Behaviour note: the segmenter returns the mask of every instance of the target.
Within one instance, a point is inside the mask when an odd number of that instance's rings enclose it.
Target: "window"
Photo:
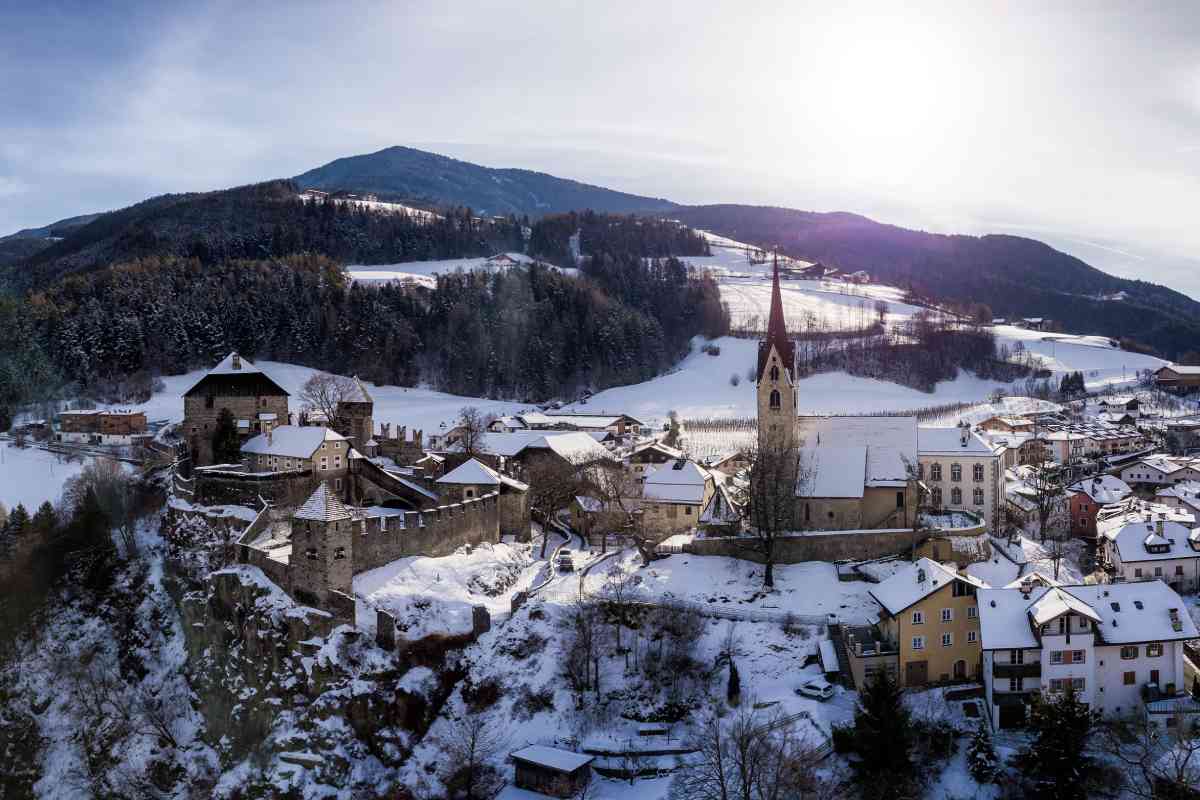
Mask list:
[[[976,482],[983,482],[985,473],[983,464],[975,464],[973,467],[973,480]]]
[[[912,638],[912,650],[923,650],[925,645],[925,637],[921,636],[917,636]]]
[[[1160,671],[1157,669],[1151,669],[1150,672],[1150,683],[1158,685],[1160,680]]]
[[[912,624],[923,624],[924,620],[923,613],[922,611],[913,611],[912,614]]]
[[[1020,649],[1009,650],[1009,662],[1013,664],[1023,664],[1024,651]]]
[[[779,378],[779,369],[777,365],[773,365],[771,368],[769,373],[771,382],[777,382]]]
[[[1161,643],[1152,643],[1147,645],[1146,650],[1146,657],[1161,657],[1163,653],[1163,647]]]
[[[905,507],[905,493],[902,491],[898,491],[896,494],[896,508],[901,509]]]
[[[955,580],[952,585],[952,596],[957,597],[967,596],[972,597],[976,594],[974,585],[962,580]]]
[[[336,469],[341,468],[342,464],[341,463],[341,457],[337,456],[334,460],[334,468]]]
[[[779,390],[771,390],[769,401],[769,407],[773,410],[779,410],[781,407],[781,396]]]
[[[978,487],[973,490],[973,505],[980,506],[984,505],[985,497],[983,489]]]
[[[1009,682],[1009,691],[1023,691],[1023,678],[1019,677],[1010,677]]]
[[[951,480],[955,482],[960,482],[962,479],[962,466],[956,463],[951,465]]]
[[[918,463],[918,479],[924,480],[925,476],[925,465],[922,463]]]
[[[1175,575],[1180,576],[1184,575],[1184,569],[1182,565],[1176,565],[1175,570]]]
[[[305,550],[306,557],[310,560],[317,560],[317,552],[316,548],[309,548]]]
[[[1085,663],[1086,651],[1082,650],[1070,651],[1071,659],[1071,663],[1076,664]]]
[[[962,505],[962,490],[958,487],[953,487],[951,493],[951,505]]]
[[[1069,679],[1070,686],[1077,692],[1082,692],[1085,687],[1085,679],[1081,677],[1077,677]]]
[[[686,506],[685,509],[685,515],[689,516],[692,515],[693,510],[691,506]]]
[[[1162,567],[1155,567],[1154,569],[1154,573],[1155,577],[1160,577],[1163,575],[1163,571]]]
[[[323,456],[320,460],[320,470],[328,470],[328,458]]]
[[[942,506],[942,491],[940,487],[934,487],[931,492],[931,501],[934,507],[938,508]]]
[[[1123,673],[1123,685],[1136,685],[1136,672],[1132,671],[1127,671]]]
[[[1124,660],[1129,660],[1136,659],[1138,655],[1138,648],[1135,646],[1123,646],[1120,651],[1120,657]]]
[[[978,610],[976,606],[972,606],[967,609],[967,619],[976,619],[978,616]]]
[[[1143,576],[1142,573],[1142,569],[1140,568],[1135,568],[1134,573],[1135,574],[1135,578],[1140,578]]]
[[[334,559],[337,560],[346,559],[346,551],[345,547],[335,547]]]
[[[342,480],[343,479],[339,478],[335,480],[335,490],[340,491],[342,488]]]
[[[953,608],[946,608],[941,610],[941,621],[944,623],[953,621]]]
[[[942,481],[942,468],[941,464],[936,462],[930,465],[930,480],[935,481]]]
[[[1060,665],[1064,663],[1064,651],[1051,651],[1050,656],[1050,665]]]
[[[951,647],[953,644],[953,633],[943,633],[941,638],[941,642],[943,647]]]
[[[971,630],[967,632],[967,643],[977,643],[977,631]]]

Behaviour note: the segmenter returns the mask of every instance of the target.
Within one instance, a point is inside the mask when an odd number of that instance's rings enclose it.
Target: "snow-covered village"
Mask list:
[[[1192,153],[1165,122],[1179,65],[1196,71],[1194,8],[931,8],[917,21],[897,7],[752,9],[717,3],[665,52],[600,9],[539,4],[536,16],[478,4],[454,11],[351,4],[344,8],[139,5],[132,29],[127,8],[19,9],[0,33],[0,61],[25,77],[9,98],[27,127],[0,120],[0,252],[0,648],[0,800],[263,800],[966,800],[1200,800],[1200,263],[1194,260],[1195,172],[1133,156],[1126,135],[1162,153]],[[646,32],[677,27],[682,15],[652,2],[636,9]],[[813,47],[803,74],[770,53],[792,51]],[[812,114],[785,113],[777,98],[801,95]],[[1041,107],[1034,140],[1011,126]]]

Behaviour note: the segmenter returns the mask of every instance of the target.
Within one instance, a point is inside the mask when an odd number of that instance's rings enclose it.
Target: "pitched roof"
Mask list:
[[[702,503],[709,475],[693,461],[677,461],[671,466],[663,465],[647,476],[643,485],[643,498],[650,500],[689,504],[697,504]]]
[[[1119,502],[1127,497],[1132,493],[1132,489],[1124,481],[1114,476],[1105,474],[1081,481],[1071,485],[1068,490],[1084,493],[1095,502],[1100,505],[1106,505]]]
[[[347,388],[347,391],[341,399],[345,402],[360,402],[364,403],[373,402],[372,398],[361,381],[358,376],[354,376]]]
[[[337,497],[329,488],[327,482],[322,482],[308,499],[293,513],[293,518],[324,522],[353,518],[351,512]]]
[[[490,485],[497,486],[501,483],[498,473],[474,458],[471,458],[437,480],[436,483],[443,484],[468,485]]]
[[[915,468],[918,458],[916,417],[857,416],[803,416],[797,418],[797,432],[804,447],[839,446],[866,447],[866,461],[863,476],[864,485],[870,487],[900,487],[908,482],[911,467]]]
[[[867,447],[861,446],[826,446],[805,448],[801,451],[802,475],[797,483],[796,495],[801,497],[822,498],[862,498],[864,491],[867,456]]]
[[[259,380],[263,380],[271,384],[281,393],[285,395],[290,395],[282,386],[249,360],[241,356],[236,351],[230,353],[216,365],[201,376],[187,389],[182,393],[185,395],[189,394],[207,380],[214,377],[229,376],[237,377],[244,376],[252,376]]]
[[[590,763],[594,760],[593,756],[578,753],[553,747],[538,745],[531,745],[511,753],[511,758],[562,772],[572,772]]]
[[[899,570],[890,578],[868,591],[893,617],[929,595],[951,584],[956,580],[982,588],[987,587],[985,583],[971,576],[959,574],[950,568],[928,558],[922,558]]]
[[[919,455],[952,453],[973,456],[988,456],[993,454],[992,448],[980,437],[972,431],[968,431],[965,446],[963,445],[961,431],[958,427],[935,427],[917,426],[917,447]]]
[[[284,425],[275,428],[268,434],[261,434],[245,442],[240,449],[242,453],[307,459],[312,457],[325,441],[346,441],[346,437],[329,428],[318,426],[302,426]]]
[[[1100,615],[1085,602],[1058,587],[1054,587],[1049,589],[1028,607],[1028,613],[1032,621],[1037,625],[1042,625],[1066,613],[1072,612],[1096,621],[1100,621]]]

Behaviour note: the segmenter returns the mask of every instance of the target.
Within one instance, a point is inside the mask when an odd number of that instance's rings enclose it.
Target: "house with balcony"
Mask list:
[[[1057,696],[1072,688],[1081,700],[1106,717],[1146,719],[1168,728],[1179,711],[1200,710],[1186,695],[1184,642],[1200,635],[1180,596],[1161,580],[1137,583],[1083,586],[1045,586],[1032,583],[1013,588],[979,590],[978,599],[985,703],[993,730],[1023,726],[1035,695]]]
[[[922,558],[899,570],[891,577],[871,589],[870,594],[880,606],[879,618],[873,634],[852,631],[857,642],[868,642],[873,655],[887,652],[895,662],[898,683],[905,687],[969,680],[978,676],[980,667],[979,629],[976,591],[987,586],[982,581],[927,558]],[[858,672],[854,667],[854,652],[850,652],[852,672],[858,682]]]

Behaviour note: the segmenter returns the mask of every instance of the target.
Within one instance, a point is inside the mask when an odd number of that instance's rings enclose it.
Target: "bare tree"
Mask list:
[[[337,417],[339,403],[352,394],[356,389],[353,378],[322,372],[316,372],[302,385],[299,397],[306,411],[316,411],[323,415],[328,424],[333,425]]]
[[[97,457],[85,466],[78,475],[68,480],[64,486],[64,499],[72,509],[79,507],[89,490],[93,492],[104,514],[120,535],[125,557],[133,557],[137,555],[136,524],[141,515],[140,501],[137,479],[126,470],[121,463],[111,458]]]
[[[440,742],[445,759],[445,768],[442,778],[450,797],[465,800],[481,800],[492,797],[503,781],[497,770],[490,763],[493,757],[499,753],[505,745],[505,739],[499,726],[485,713],[468,712],[450,724],[449,729]]]
[[[1044,542],[1053,526],[1060,526],[1069,521],[1068,503],[1065,484],[1056,465],[1049,458],[1048,454],[1044,454],[1038,463],[1031,465],[1024,482],[1030,489],[1029,497],[1035,508],[1036,517],[1038,521],[1038,535],[1040,540]]]
[[[550,455],[531,457],[522,471],[521,477],[529,486],[528,496],[530,509],[542,515],[547,526],[563,510],[569,506],[575,496],[587,494],[593,488],[584,469],[570,460]],[[549,534],[548,529],[543,539],[540,557],[544,558],[546,554],[546,544]]]
[[[476,406],[465,406],[460,409],[459,416],[454,430],[459,444],[463,452],[472,456],[479,452],[485,435],[489,426],[495,419],[494,415],[483,414]]]
[[[576,695],[577,703],[582,704],[583,694],[591,688],[598,697],[600,691],[599,668],[601,643],[603,634],[601,609],[599,604],[590,600],[580,600],[568,607],[562,624],[565,630],[562,649],[562,660],[563,676]]]
[[[629,470],[616,467],[601,466],[592,470],[592,477],[598,499],[601,503],[601,510],[596,522],[601,534],[601,551],[606,552],[609,531],[626,531],[633,527],[633,513],[640,490],[636,476]]]
[[[1163,731],[1151,720],[1142,720],[1127,726],[1109,726],[1104,731],[1104,751],[1113,759],[1125,765],[1123,772],[1126,778],[1125,789],[1133,796],[1147,800],[1157,800],[1161,798],[1182,798],[1194,796],[1195,787],[1200,786],[1200,729],[1184,715],[1180,714],[1173,721],[1173,726]]]
[[[744,513],[748,515],[750,537],[745,547],[760,556],[764,564],[764,587],[773,590],[776,547],[778,539],[792,529],[797,497],[807,495],[813,476],[811,464],[807,463],[797,446],[760,441],[750,452],[750,481],[747,506]]]

